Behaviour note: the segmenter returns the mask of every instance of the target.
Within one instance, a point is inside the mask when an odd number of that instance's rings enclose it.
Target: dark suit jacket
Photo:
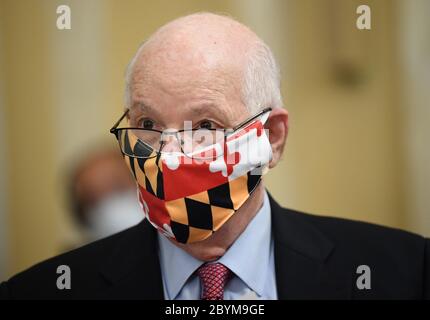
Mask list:
[[[411,233],[369,224],[341,219],[316,216],[282,208],[270,197],[274,238],[275,265],[278,295],[279,299],[430,299],[430,241]],[[156,230],[145,220],[138,225],[115,235],[45,261],[15,276],[0,285],[0,297],[6,299],[163,299],[163,289],[157,247]],[[58,290],[56,284],[58,275],[56,271],[59,265],[68,265],[71,270],[71,290]],[[358,289],[356,282],[359,275],[356,268],[361,265],[367,265],[371,269],[370,289]]]

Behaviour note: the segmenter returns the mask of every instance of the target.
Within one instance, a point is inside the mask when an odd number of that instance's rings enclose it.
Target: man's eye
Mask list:
[[[153,121],[149,119],[140,119],[138,123],[139,127],[146,129],[153,129],[154,125],[154,121]]]
[[[214,124],[210,121],[207,120],[200,122],[198,126],[198,129],[210,129],[214,128]]]

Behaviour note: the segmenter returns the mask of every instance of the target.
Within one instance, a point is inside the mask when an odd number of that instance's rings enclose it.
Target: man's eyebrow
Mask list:
[[[204,102],[189,106],[187,111],[190,117],[201,116],[211,116],[223,124],[228,125],[230,124],[230,119],[227,113],[215,103],[211,102]],[[143,112],[146,114],[151,114],[155,116],[162,116],[159,109],[146,103],[142,101],[138,101],[133,104],[132,109],[131,107],[134,116],[139,115]]]
[[[229,122],[229,119],[226,114],[225,111],[216,104],[211,102],[203,102],[205,103],[200,103],[190,107],[190,112],[193,114],[198,116],[210,114],[222,121],[225,122]]]
[[[190,109],[193,114],[200,115],[208,111],[208,109],[212,109],[216,108],[216,105],[213,103],[208,102],[210,103],[202,103],[196,104],[190,107]]]
[[[158,113],[158,109],[150,105],[140,101],[135,103],[134,103],[132,107],[132,110],[135,110],[139,112],[152,113]]]

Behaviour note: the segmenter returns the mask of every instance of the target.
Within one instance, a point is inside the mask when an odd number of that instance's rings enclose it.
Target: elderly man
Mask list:
[[[288,131],[288,115],[281,102],[279,71],[270,49],[248,28],[230,18],[208,13],[200,13],[180,18],[162,27],[141,46],[128,67],[126,83],[126,111],[111,130],[117,138],[125,160],[137,184],[139,201],[146,219],[138,225],[115,235],[44,262],[14,277],[0,287],[4,298],[75,298],[204,299],[373,299],[377,298],[418,299],[430,297],[430,242],[417,235],[369,224],[309,215],[280,207],[265,190],[260,177],[278,163],[283,151]],[[68,287],[61,284],[56,268],[66,265],[72,277]]]

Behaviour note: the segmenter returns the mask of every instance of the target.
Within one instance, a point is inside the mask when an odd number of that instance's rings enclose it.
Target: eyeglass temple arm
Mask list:
[[[117,122],[116,122],[110,130],[110,133],[115,134],[116,134],[117,128],[121,121],[125,118],[128,113],[130,109],[127,109]]]
[[[273,110],[271,109],[273,108],[269,107],[264,109],[263,110],[255,115],[249,119],[246,120],[235,127],[234,126],[233,131],[235,131],[254,120],[263,114],[267,112]]]

